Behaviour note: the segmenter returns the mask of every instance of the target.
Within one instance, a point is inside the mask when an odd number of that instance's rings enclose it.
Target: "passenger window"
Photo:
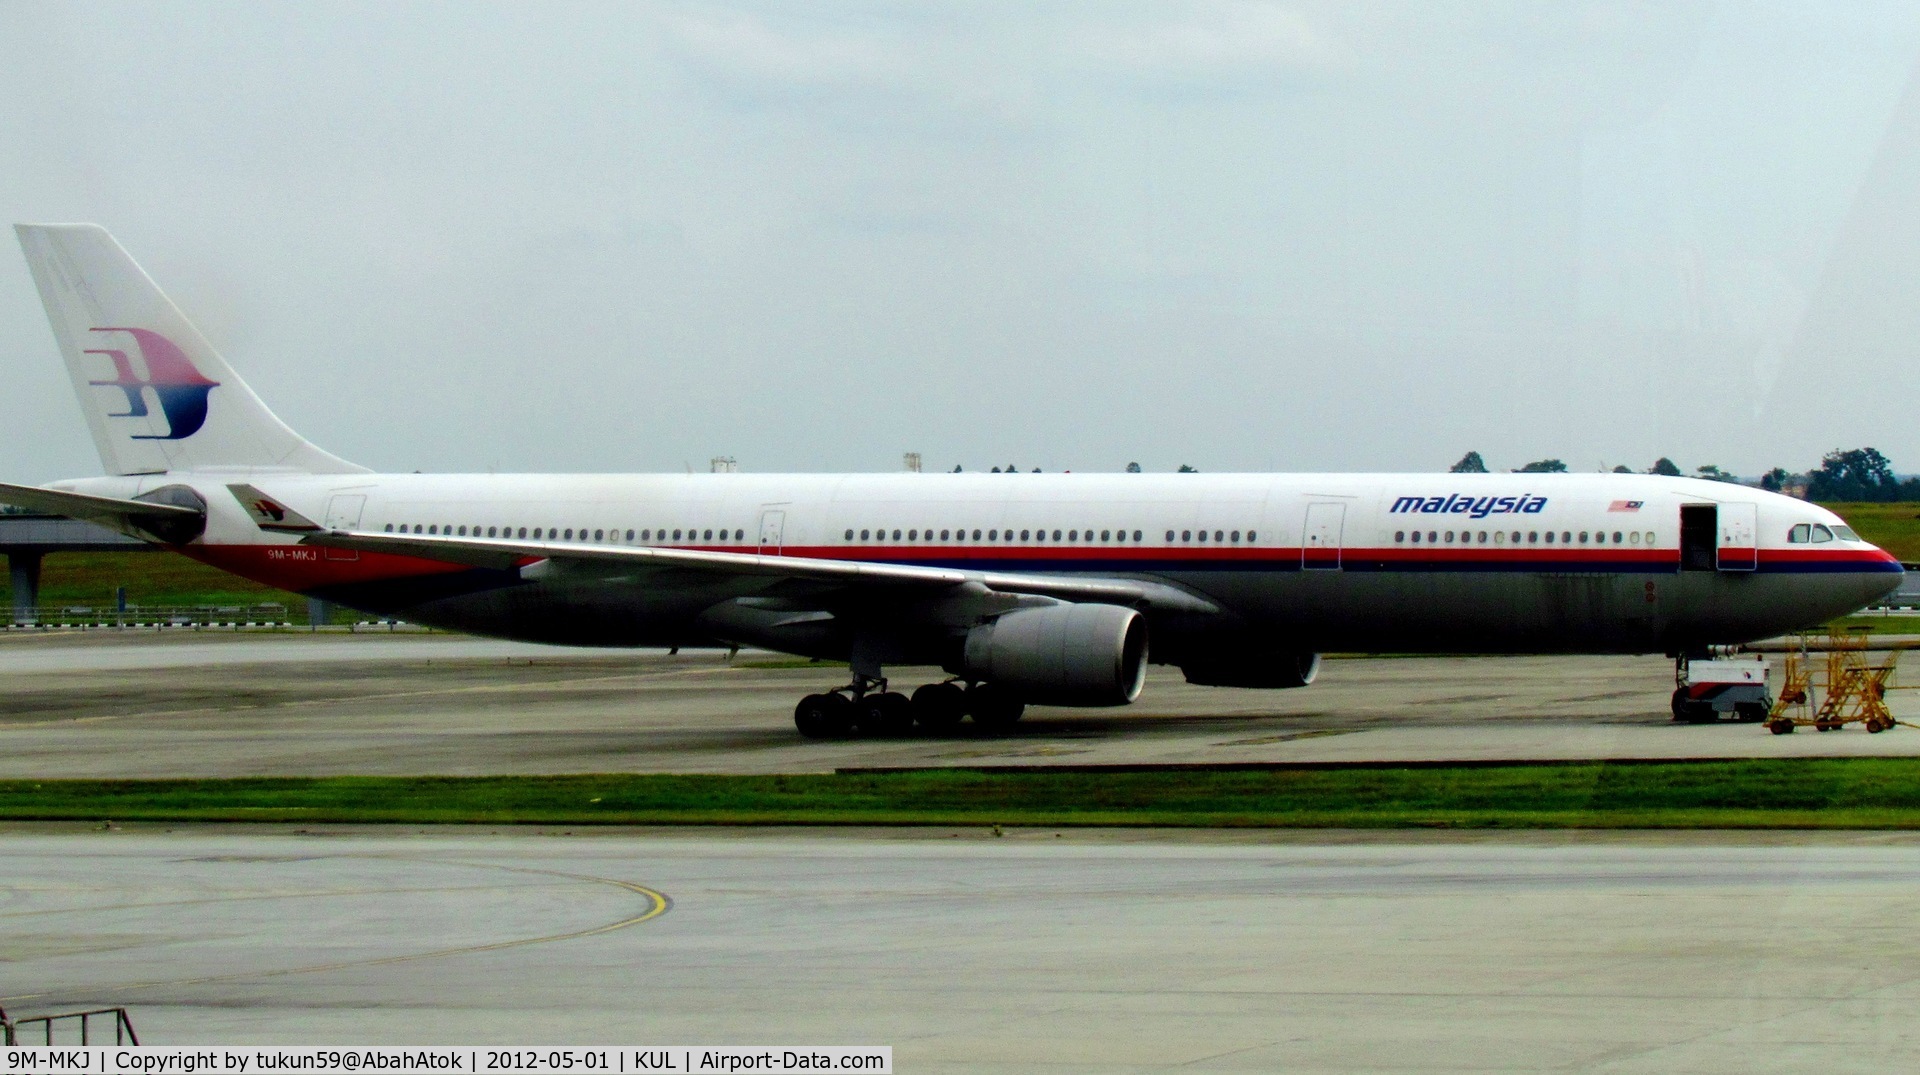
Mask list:
[[[1488,537],[1488,532],[1483,531],[1478,533],[1478,543],[1484,544],[1487,543]]]
[[[438,526],[435,524],[429,526],[428,531],[429,535],[437,535],[438,531]]]
[[[1061,532],[1055,529],[1052,533],[1052,540],[1057,541],[1061,540]]]
[[[1208,539],[1208,535],[1206,531],[1198,531],[1198,541],[1205,543]]]
[[[1511,541],[1516,544],[1521,543],[1522,539],[1522,533],[1517,531],[1511,533]]]
[[[711,540],[714,535],[712,530],[706,530],[704,533],[703,540]]]
[[[390,533],[394,532],[394,524],[389,523],[385,524],[384,531]]]
[[[1825,543],[1833,540],[1833,534],[1831,530],[1824,525],[1818,524],[1813,525],[1813,537],[1812,539],[1814,543]]]
[[[848,528],[845,532],[844,539],[850,541],[854,538],[854,531]]]
[[[1587,543],[1589,539],[1589,533],[1584,531],[1579,533],[1578,539],[1580,543]]]
[[[569,528],[564,531],[564,540],[573,540],[573,530]]]
[[[1105,542],[1111,539],[1111,532],[1108,530],[1101,530],[1099,537],[1100,541]]]
[[[676,541],[680,540],[682,536],[682,531],[679,529],[675,529],[672,533],[672,539]]]
[[[604,530],[600,529],[593,530],[593,541],[600,541],[604,540]]]
[[[940,533],[940,540],[945,541],[949,540],[951,531],[943,529]]]
[[[1451,544],[1454,540],[1454,531],[1446,531],[1444,534],[1444,541]]]
[[[1171,543],[1175,538],[1175,532],[1171,530],[1166,532],[1166,540]]]
[[[1236,543],[1240,541],[1241,535],[1239,531],[1235,530],[1230,533],[1230,540]]]
[[[1421,543],[1421,533],[1417,531],[1412,533],[1412,543]]]
[[[980,530],[976,529],[972,531],[972,540],[977,541],[981,540],[982,534]]]
[[[1181,541],[1192,541],[1192,532],[1183,530],[1181,533]]]
[[[901,540],[901,531],[897,529],[892,531],[892,540],[897,541]]]
[[[1629,541],[1633,544],[1638,544],[1640,540],[1640,532],[1629,532]]]
[[[998,540],[998,533],[997,529],[990,529],[987,533],[987,539],[991,541],[994,540]]]
[[[1613,532],[1612,537],[1612,543],[1617,545],[1622,543],[1622,532]]]
[[[1790,529],[1789,538],[1789,543],[1808,543],[1811,539],[1811,525],[1802,523],[1795,525]]]
[[[1648,545],[1653,545],[1656,541],[1656,532],[1648,531],[1650,532],[1645,532],[1645,540]]]
[[[1406,537],[1406,531],[1396,531],[1394,539],[1396,543],[1405,543]]]
[[[1437,543],[1439,539],[1437,531],[1429,531],[1427,534],[1427,542],[1430,544]]]
[[[1545,533],[1545,543],[1551,543],[1554,541],[1554,533],[1549,531]]]
[[[1572,542],[1572,536],[1570,532],[1562,532],[1561,539],[1563,544]]]
[[[640,540],[644,542],[651,540],[651,529],[643,529],[640,533]]]
[[[908,531],[908,540],[918,540],[918,529],[912,529]]]
[[[1493,538],[1494,544],[1501,545],[1505,543],[1507,537],[1506,532],[1494,532]]]
[[[1253,543],[1256,539],[1256,532],[1250,529],[1247,534],[1247,540]]]
[[[488,527],[486,533],[486,537],[492,538],[496,536],[497,530],[495,527]]]
[[[1024,541],[1029,540],[1030,531],[1026,530],[1022,530],[1020,533],[1020,540]]]
[[[1035,541],[1043,541],[1047,540],[1047,532],[1044,530],[1036,530],[1034,533],[1034,537]]]

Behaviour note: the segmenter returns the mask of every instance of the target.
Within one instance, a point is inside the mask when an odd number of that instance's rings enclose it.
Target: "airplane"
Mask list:
[[[1666,654],[1680,661],[1845,615],[1898,588],[1903,567],[1824,508],[1786,496],[1704,479],[1602,474],[378,474],[319,449],[281,422],[105,229],[87,223],[15,226],[107,475],[29,486],[0,483],[0,502],[101,524],[259,583],[428,626],[547,644],[639,647],[749,646],[849,664],[851,682],[800,699],[794,724],[808,738],[1011,726],[1029,705],[1124,706],[1139,697],[1149,663],[1175,666],[1195,685],[1290,689],[1314,682],[1323,652]],[[902,694],[888,684],[887,666],[939,666],[951,677]]]

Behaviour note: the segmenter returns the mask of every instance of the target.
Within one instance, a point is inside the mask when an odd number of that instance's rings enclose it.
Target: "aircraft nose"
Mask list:
[[[1872,605],[1902,589],[1906,580],[1905,566],[1895,557],[1876,546],[1873,550],[1869,570],[1859,575],[1862,606]]]

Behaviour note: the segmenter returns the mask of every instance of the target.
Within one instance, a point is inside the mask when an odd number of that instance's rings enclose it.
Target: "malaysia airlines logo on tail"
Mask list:
[[[118,388],[125,394],[127,411],[110,413],[109,417],[149,418],[150,414],[145,390],[151,389],[169,428],[164,434],[134,434],[132,440],[181,440],[201,430],[207,418],[209,393],[220,384],[205,377],[178,346],[163,335],[147,329],[127,327],[99,327],[88,330],[97,333],[123,333],[131,335],[146,370],[144,378],[136,370],[127,351],[115,348],[88,349],[85,353],[105,356],[111,360],[117,377],[112,380],[91,380],[89,385]]]

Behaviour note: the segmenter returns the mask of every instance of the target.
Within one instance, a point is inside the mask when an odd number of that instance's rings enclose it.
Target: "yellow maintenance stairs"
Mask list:
[[[1868,635],[1831,631],[1823,638],[1807,635],[1795,636],[1796,649],[1786,655],[1784,684],[1763,725],[1774,734],[1787,734],[1804,725],[1822,732],[1836,730],[1852,723],[1861,723],[1869,733],[1883,732],[1899,724],[1920,728],[1918,724],[1893,718],[1884,700],[1891,689],[1899,651],[1884,652],[1882,663],[1869,663]],[[1817,693],[1819,705],[1812,704]]]

